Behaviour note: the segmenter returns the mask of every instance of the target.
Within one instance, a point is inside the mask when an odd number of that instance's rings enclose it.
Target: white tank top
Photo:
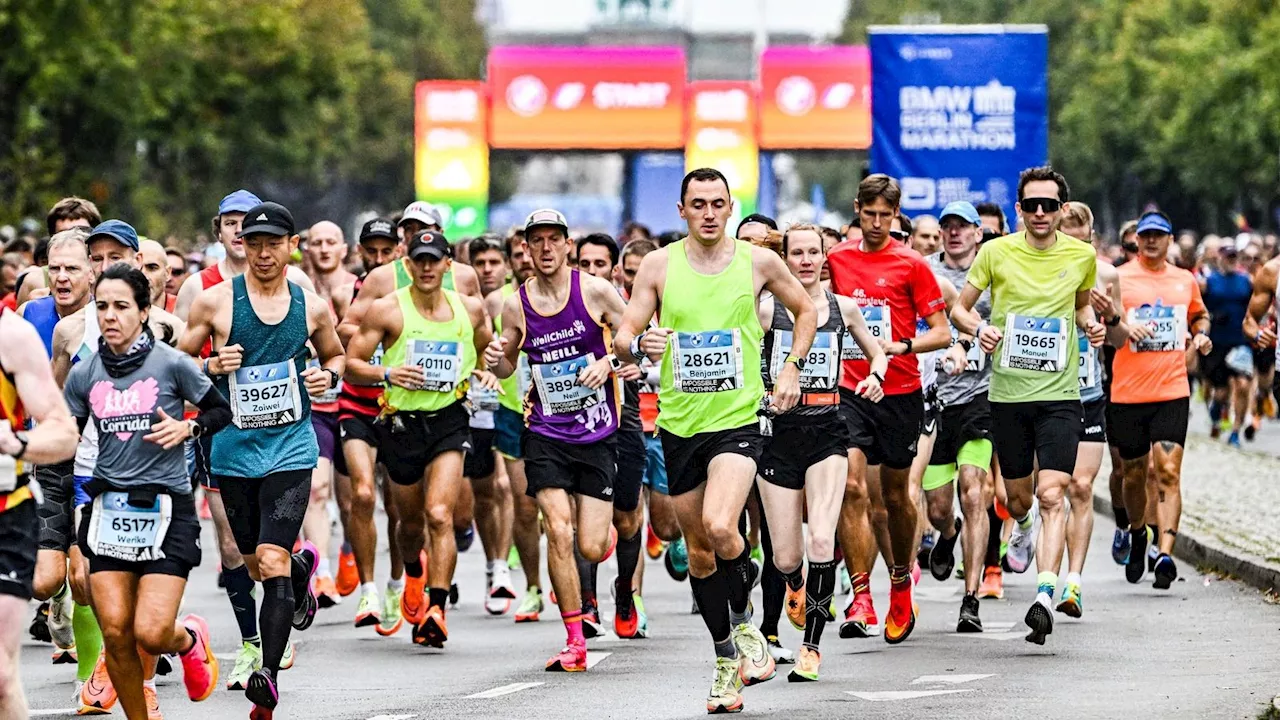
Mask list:
[[[74,475],[82,477],[93,477],[98,455],[98,434],[93,421],[86,425],[77,449],[74,462]],[[73,365],[90,358],[97,353],[100,335],[100,330],[95,305],[91,303],[84,312],[85,318],[84,334],[80,346],[72,356]]]

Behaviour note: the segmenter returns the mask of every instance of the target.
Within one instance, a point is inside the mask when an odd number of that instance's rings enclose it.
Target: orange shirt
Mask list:
[[[1139,262],[1130,262],[1118,268],[1126,322],[1130,325],[1144,323],[1153,328],[1155,336],[1141,343],[1127,342],[1117,350],[1112,371],[1111,402],[1127,404],[1158,402],[1189,397],[1190,391],[1186,369],[1185,351],[1190,319],[1206,312],[1198,283],[1189,271],[1165,264],[1160,271],[1150,271]]]

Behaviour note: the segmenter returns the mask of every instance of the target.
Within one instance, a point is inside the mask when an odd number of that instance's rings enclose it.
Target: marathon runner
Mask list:
[[[175,652],[182,658],[184,683],[191,701],[205,701],[217,685],[218,669],[205,619],[191,614],[175,622],[189,572],[200,563],[199,526],[183,445],[188,437],[220,431],[230,420],[230,410],[224,397],[182,353],[157,340],[147,323],[151,290],[147,276],[126,263],[117,263],[100,274],[93,291],[100,334],[99,351],[76,366],[66,380],[64,394],[72,416],[82,428],[92,420],[100,446],[92,478],[82,489],[90,500],[78,527],[78,546],[88,561],[95,610],[102,626],[109,678],[127,717],[158,717],[156,690],[138,650],[153,656]],[[183,420],[184,400],[205,411],[198,420]]]
[[[214,437],[210,466],[220,490],[233,536],[251,576],[263,582],[264,596],[261,609],[262,665],[245,683],[245,695],[254,705],[250,718],[269,720],[278,701],[277,678],[288,643],[290,625],[301,631],[310,626],[317,606],[311,583],[319,560],[314,545],[306,541],[299,553],[289,555],[305,514],[311,475],[318,458],[316,438],[310,422],[310,398],[337,387],[345,362],[327,305],[318,295],[287,280],[286,266],[298,242],[291,213],[281,205],[267,201],[248,210],[239,234],[250,270],[199,295],[191,306],[190,323],[179,348],[197,358],[206,341],[212,340],[214,354],[202,363],[207,374],[215,376],[215,383],[231,400],[233,424]],[[318,353],[322,368],[306,367],[308,340]]]
[[[804,289],[777,254],[736,240],[725,233],[734,206],[726,178],[717,169],[699,168],[683,177],[679,209],[689,228],[686,238],[647,255],[641,263],[628,310],[613,347],[624,362],[637,362],[644,356],[662,364],[659,425],[668,475],[668,486],[689,551],[689,575],[694,598],[716,648],[716,670],[707,703],[708,713],[741,711],[741,686],[772,679],[776,666],[761,632],[751,624],[748,608],[754,573],[749,548],[737,525],[754,480],[763,445],[758,416],[764,397],[763,379],[757,371],[763,334],[757,315],[760,294],[768,290],[795,316],[791,353],[784,359],[768,407],[777,414],[792,409],[800,399],[799,378],[815,334],[817,312]],[[645,330],[657,312],[661,327]]]
[[[1199,282],[1203,300],[1211,318],[1210,338],[1213,348],[1201,361],[1201,373],[1212,391],[1212,400],[1209,407],[1211,437],[1218,438],[1224,428],[1229,430],[1228,445],[1240,447],[1240,431],[1244,425],[1250,403],[1250,388],[1253,371],[1253,361],[1248,339],[1243,333],[1243,323],[1253,291],[1251,278],[1239,263],[1239,253],[1232,241],[1228,238],[1220,248],[1221,259],[1218,269],[1206,273]]]
[[[151,306],[160,308],[171,314],[176,306],[176,295],[167,294],[166,289],[170,276],[170,271],[164,248],[157,241],[143,238],[139,241],[138,260],[139,268],[148,279],[151,295]]]
[[[0,309],[0,482],[0,718],[26,718],[27,708],[19,667],[22,619],[32,595],[40,531],[37,505],[40,501],[38,484],[31,483],[26,463],[55,466],[74,457],[79,435],[52,375],[46,355],[40,351],[40,334],[16,313]],[[36,422],[33,430],[26,432],[28,416]]]
[[[89,200],[72,196],[60,200],[50,210],[46,218],[47,230],[50,238],[58,233],[77,227],[88,230],[101,223],[101,215],[95,204]],[[48,268],[37,264],[30,267],[15,278],[15,304],[19,307],[31,299],[45,295],[51,289],[52,283]]]
[[[1271,356],[1270,369],[1274,372],[1275,361],[1280,355],[1280,350],[1277,350],[1276,309],[1280,305],[1277,301],[1277,280],[1280,276],[1280,259],[1273,258],[1262,265],[1254,277],[1251,300],[1242,327],[1244,334],[1251,339],[1255,350],[1255,358],[1264,353]],[[1260,378],[1258,390],[1259,394],[1273,392],[1273,385],[1264,383]]]
[[[936,277],[920,255],[891,236],[893,222],[898,217],[901,192],[893,178],[877,173],[860,182],[856,206],[863,239],[840,244],[828,255],[832,292],[855,299],[872,333],[890,357],[887,375],[881,380],[886,398],[876,404],[857,394],[856,388],[871,372],[869,363],[859,350],[845,360],[841,386],[841,406],[849,431],[849,470],[839,529],[839,539],[852,580],[854,594],[840,632],[842,638],[869,637],[878,622],[870,594],[870,575],[877,545],[890,567],[890,607],[884,634],[887,643],[900,643],[912,633],[918,611],[913,601],[911,569],[919,539],[917,509],[911,498],[910,473],[924,426],[924,405],[919,362],[913,355],[945,348],[950,342],[943,297]],[[929,329],[917,337],[921,318]]]
[[[818,648],[825,623],[834,620],[832,607],[838,564],[834,556],[836,531],[847,473],[847,428],[838,413],[841,348],[847,327],[871,364],[872,374],[860,383],[855,392],[875,403],[883,397],[878,378],[886,373],[889,360],[867,327],[854,300],[837,296],[821,287],[820,270],[825,261],[822,236],[817,225],[796,224],[783,233],[783,256],[792,275],[800,282],[817,309],[818,328],[800,377],[801,397],[796,408],[771,420],[771,433],[760,461],[760,496],[769,524],[774,562],[786,581],[786,613],[793,626],[804,632],[804,642],[788,678],[791,682],[818,681],[821,658]],[[761,367],[767,391],[772,389],[790,351],[795,323],[791,314],[771,297],[759,303],[758,318],[765,333]],[[802,531],[807,508],[809,539],[806,547]],[[808,557],[807,579],[804,572],[804,557]]]
[[[502,332],[485,351],[485,364],[501,378],[517,372],[520,351],[527,355],[533,381],[526,401],[528,425],[521,441],[529,495],[536,498],[548,535],[548,568],[567,634],[566,647],[545,664],[548,671],[580,672],[587,669],[580,580],[576,572],[574,549],[588,562],[600,562],[608,549],[617,471],[617,434],[622,395],[615,374],[623,367],[609,349],[611,331],[620,324],[625,305],[611,284],[566,265],[570,245],[567,221],[557,210],[542,209],[529,214],[524,226],[526,241],[533,263],[533,277],[503,302]]]
[[[1190,395],[1185,356],[1188,332],[1192,349],[1203,356],[1212,352],[1215,346],[1209,333],[1210,320],[1193,274],[1166,262],[1173,235],[1172,224],[1164,213],[1148,212],[1139,219],[1136,235],[1139,249],[1136,260],[1118,268],[1123,301],[1131,338],[1117,348],[1111,392],[1111,437],[1123,460],[1125,505],[1130,522],[1130,549],[1124,574],[1130,583],[1140,583],[1145,570],[1144,559],[1149,544],[1155,542],[1159,550],[1154,568],[1154,588],[1168,590],[1178,574],[1172,557],[1181,515],[1180,474],[1188,422]],[[1148,465],[1152,458],[1157,492],[1156,518],[1146,518]],[[1158,522],[1159,538],[1152,538],[1147,522]]]
[[[414,625],[413,642],[440,649],[448,639],[445,611],[457,557],[453,513],[462,478],[464,454],[472,450],[468,414],[463,399],[474,371],[477,382],[496,389],[496,379],[476,370],[476,359],[492,338],[481,301],[442,288],[441,284],[451,265],[449,243],[440,232],[425,229],[409,240],[405,258],[412,275],[412,284],[374,302],[350,343],[351,379],[368,385],[380,377],[387,386],[383,412],[376,423],[382,460],[394,485],[392,496],[399,512],[398,540],[408,579],[402,602],[404,618]],[[379,345],[385,346],[384,367],[369,362]],[[425,554],[429,566],[424,568],[424,532],[429,532],[430,552]]]
[[[438,210],[426,202],[418,201],[407,206],[403,212],[398,224],[398,229],[401,235],[401,242],[405,245],[422,230],[443,231],[443,222]],[[451,265],[442,285],[443,289],[481,298],[478,280],[475,271],[468,265],[459,262]],[[397,289],[405,287],[412,282],[406,279],[402,285],[401,278],[407,278],[409,274],[407,266],[402,264],[396,273]]]
[[[1042,521],[1045,527],[1037,577],[1038,593],[1026,615],[1029,642],[1043,644],[1053,625],[1053,602],[1065,539],[1066,513],[1063,500],[1076,462],[1082,414],[1077,376],[1078,358],[1077,327],[1095,348],[1103,342],[1106,328],[1097,321],[1089,298],[1096,281],[1096,260],[1092,248],[1058,232],[1063,202],[1070,199],[1066,179],[1047,166],[1024,170],[1018,183],[1019,215],[1027,230],[986,242],[979,251],[951,317],[960,332],[976,336],[983,351],[994,355],[989,393],[995,449],[1008,494],[1008,511],[1016,521],[1005,562],[1013,572],[1025,572],[1035,558]],[[991,323],[985,322],[973,309],[984,290],[991,288]]]

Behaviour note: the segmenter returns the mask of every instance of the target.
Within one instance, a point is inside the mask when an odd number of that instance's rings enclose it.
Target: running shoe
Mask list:
[[[354,626],[358,628],[377,626],[381,621],[381,615],[379,607],[380,599],[376,592],[362,592],[354,619]]]
[[[403,588],[399,589],[388,586],[385,591],[383,602],[383,609],[379,623],[375,626],[375,630],[380,636],[387,637],[394,635],[401,629],[404,619],[402,612],[402,604]]]
[[[818,682],[821,656],[818,651],[807,646],[802,646],[795,662],[796,666],[788,673],[788,682]]]
[[[1165,590],[1169,589],[1178,576],[1177,568],[1173,559],[1167,554],[1161,553],[1156,561],[1154,571],[1155,579],[1153,585],[1155,589]]]
[[[273,711],[278,704],[279,696],[275,679],[268,669],[263,668],[256,671],[251,675],[246,686],[245,695],[254,705],[267,711]],[[269,714],[264,717],[270,718]]]
[[[337,590],[333,579],[328,576],[317,576],[315,580],[315,591],[319,608],[324,609],[330,608],[341,603],[341,596]]]
[[[879,634],[879,625],[871,594],[867,592],[855,594],[845,612],[845,620],[841,625],[839,635],[842,639],[861,638],[867,638]]]
[[[1131,542],[1130,560],[1138,559],[1136,562],[1130,562],[1125,565],[1125,573],[1127,581],[1132,584],[1140,583],[1146,570],[1145,563],[1142,559],[1146,557],[1148,545],[1152,539],[1149,528],[1144,526],[1137,532],[1130,530]]]
[[[933,532],[926,532],[922,537],[919,546],[916,559],[919,566],[925,567],[929,566],[930,562],[929,558],[938,538]]]
[[[767,642],[758,629],[749,623],[741,623],[732,631],[731,636],[739,656],[739,671],[743,684],[748,686],[765,682],[773,678],[776,673],[775,662],[768,649]]]
[[[1147,550],[1147,572],[1154,572],[1157,560],[1160,554],[1160,550],[1156,541],[1157,531],[1153,530],[1148,534],[1149,542]]]
[[[540,613],[544,608],[544,603],[541,589],[536,587],[528,588],[515,613],[514,621],[517,623],[538,622],[540,618]]]
[[[1052,633],[1054,621],[1053,616],[1046,603],[1037,600],[1033,602],[1026,614],[1024,620],[1030,630],[1025,639],[1029,642],[1039,645],[1044,645],[1048,635]]]
[[[455,537],[456,549],[458,553],[464,553],[473,545],[475,537],[474,525],[468,525],[464,530],[455,530]]]
[[[425,587],[427,579],[426,567],[427,557],[425,551],[421,551],[419,559],[424,569],[422,577],[413,577],[405,573],[405,585],[401,601],[401,611],[405,620],[415,626],[420,624],[425,618],[427,604]]]
[[[249,715],[249,720],[273,720],[273,710],[255,705],[251,707]]]
[[[78,714],[84,715],[91,714],[107,714],[117,702],[117,694],[111,681],[106,666],[105,656],[101,654],[90,678],[84,685],[81,691],[80,699],[82,707]]]
[[[354,593],[359,587],[360,583],[357,563],[353,552],[344,545],[340,552],[338,559],[338,571],[335,580],[335,588],[340,596],[347,597]]]
[[[1123,528],[1116,528],[1114,532],[1111,553],[1114,562],[1118,565],[1123,565],[1127,564],[1130,554],[1131,545],[1130,536],[1128,530]]]
[[[1244,438],[1246,441],[1253,442],[1257,432],[1261,425],[1261,417],[1255,413],[1250,421],[1250,423],[1244,427],[1243,432]]]
[[[1232,430],[1228,438],[1227,444],[1231,447],[1239,449],[1241,447],[1240,432]]]
[[[499,563],[487,578],[487,590],[485,604],[485,611],[493,615],[502,615],[509,611],[512,603],[516,596],[513,588],[509,569],[503,564]]]
[[[851,577],[846,566],[841,564],[839,571],[839,575],[840,591],[842,595],[849,595],[852,591]]]
[[[447,597],[448,603],[450,607],[457,607],[460,598],[460,594],[458,586],[456,582],[452,582],[450,586]]]
[[[598,637],[602,637],[605,633],[605,629],[599,618],[600,617],[598,607],[593,603],[590,607],[584,608],[582,614],[582,626],[583,634],[586,639],[592,639]]]
[[[78,658],[77,651],[74,645],[68,648],[55,647],[52,653],[51,661],[53,665],[70,664],[74,664],[78,663]]]
[[[440,649],[444,649],[444,644],[448,639],[448,631],[443,609],[438,606],[432,606],[427,611],[425,619],[421,624],[414,627],[412,642],[419,645]]]
[[[619,638],[630,639],[639,639],[645,637],[640,632],[640,613],[633,603],[626,607],[620,602],[616,607],[613,627],[615,633]]]
[[[642,596],[637,593],[633,593],[633,605],[639,619],[637,634],[637,638],[648,638],[648,617],[645,608]]]
[[[109,714],[109,711],[103,710],[85,705],[82,700],[82,693],[85,683],[77,680],[74,684],[73,703],[77,709],[75,713],[78,716]]]
[[[955,567],[954,549],[961,535],[963,524],[962,517],[956,517],[954,521],[955,534],[949,539],[939,536],[927,558],[927,564],[934,579],[940,581],[945,581],[950,578]]]
[[[318,550],[310,541],[305,541],[300,549],[295,555],[307,570],[308,574],[305,593],[302,598],[295,598],[296,605],[292,623],[295,630],[304,631],[310,627],[314,620],[318,605],[315,589],[315,575],[319,557]]]
[[[955,572],[955,579],[963,581],[965,578],[965,569],[964,564],[962,559],[957,561]]]
[[[688,559],[687,548],[684,538],[682,537],[668,545],[664,557],[664,565],[669,575],[677,582],[682,582],[687,578],[688,570]]]
[[[171,673],[173,668],[172,659],[176,659],[177,655],[163,654],[156,658],[156,674],[160,676],[165,676]]]
[[[805,627],[806,617],[806,602],[805,585],[793,590],[790,585],[786,585],[786,591],[784,605],[786,616],[793,627],[798,630],[803,631]]]
[[[891,587],[890,594],[890,608],[886,618],[884,633],[884,640],[890,644],[899,644],[909,637],[914,628],[919,610],[912,597],[912,585],[907,585],[900,589]]]
[[[183,671],[183,681],[190,700],[196,703],[205,700],[212,694],[217,684],[219,668],[217,657],[212,650],[208,626],[204,619],[194,614],[188,614],[181,623],[195,639],[191,648],[180,655]]]
[[[29,633],[32,638],[38,642],[51,643],[52,639],[48,626],[48,615],[50,611],[50,602],[44,601],[38,607],[29,628]]]
[[[1030,566],[1035,556],[1036,539],[1039,533],[1041,522],[1038,499],[1033,499],[1030,511],[1032,521],[1030,527],[1024,530],[1016,521],[1008,543],[1008,550],[1004,562],[1005,568],[1014,573],[1024,573]]]
[[[510,570],[520,570],[522,568],[518,552],[514,546],[512,546],[509,551],[507,561],[507,565]]]
[[[146,703],[148,720],[163,720],[163,716],[160,709],[157,695],[155,689],[144,685],[143,690],[144,698]]]
[[[795,664],[796,660],[795,654],[790,650],[784,647],[776,635],[771,635],[766,637],[766,641],[769,653],[776,664]]]
[[[654,533],[651,525],[646,524],[646,532],[645,549],[648,556],[651,560],[657,560],[662,554],[666,544]]]
[[[569,644],[546,663],[545,670],[549,672],[584,672],[587,668],[587,650],[585,644]]]
[[[740,675],[740,661],[736,658],[717,657],[715,674],[707,702],[707,714],[724,714],[741,712],[743,705],[741,692],[743,685]]]
[[[48,629],[52,643],[59,649],[65,650],[74,648],[75,642],[72,626],[73,601],[71,591],[64,585],[61,598],[55,597],[50,600],[47,622]]]
[[[1062,594],[1062,599],[1056,607],[1056,611],[1064,614],[1070,617],[1079,618],[1082,616],[1082,604],[1081,589],[1079,585],[1074,583],[1068,583],[1065,587]]]
[[[291,669],[294,665],[296,657],[296,646],[292,641],[287,644],[280,663],[280,671]]]
[[[979,599],[975,596],[966,594],[963,598],[957,626],[957,633],[979,633],[983,632],[983,626],[979,614]]]
[[[227,690],[238,691],[243,691],[250,675],[262,666],[262,652],[260,646],[247,642],[243,642],[227,680],[226,685]]]
[[[1003,572],[1001,567],[997,566],[985,566],[983,578],[980,586],[979,597],[985,599],[1004,599],[1003,576]]]

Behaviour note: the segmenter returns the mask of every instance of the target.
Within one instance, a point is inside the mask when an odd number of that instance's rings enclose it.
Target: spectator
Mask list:
[[[648,240],[652,240],[652,233],[648,227],[635,221],[630,221],[624,225],[623,230],[619,239],[623,246],[630,242],[641,239]]]

